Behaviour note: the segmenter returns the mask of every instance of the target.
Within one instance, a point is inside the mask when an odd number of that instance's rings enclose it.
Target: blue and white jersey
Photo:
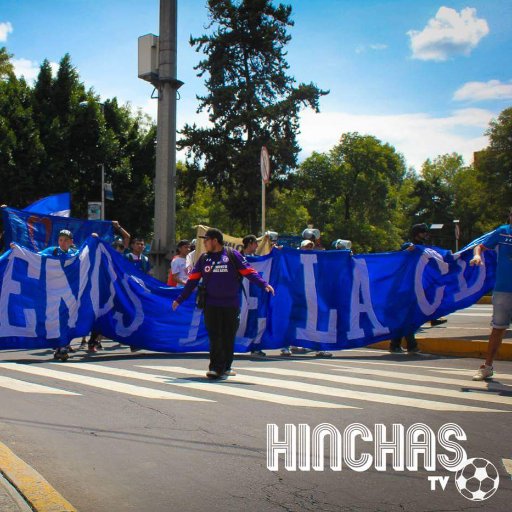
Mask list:
[[[56,246],[51,246],[39,252],[39,254],[43,255],[58,256],[63,256],[63,255],[71,257],[77,255],[79,251],[75,248],[71,248],[66,252],[63,251],[60,247]]]
[[[495,291],[512,293],[512,226],[507,224],[499,227],[495,230],[487,235],[481,242],[484,247],[490,249],[496,249],[498,256]]]

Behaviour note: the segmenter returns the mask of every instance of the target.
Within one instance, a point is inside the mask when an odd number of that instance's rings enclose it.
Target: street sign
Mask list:
[[[88,202],[88,219],[91,220],[101,220],[101,216],[102,204],[101,202]]]
[[[270,177],[270,163],[268,151],[266,147],[262,145],[260,158],[261,174],[263,183],[268,184]]]

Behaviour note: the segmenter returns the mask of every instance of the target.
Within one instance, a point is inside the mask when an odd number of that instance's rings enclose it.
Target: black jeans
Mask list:
[[[237,330],[238,330],[240,317],[240,309],[235,307],[229,307],[211,306],[207,305],[204,309],[204,319],[210,342],[210,360],[209,369],[217,372],[221,374],[230,369],[234,358],[234,343]]]
[[[407,350],[411,350],[417,348],[417,342],[415,338],[415,333],[413,332],[403,336],[406,340],[407,346]],[[390,345],[390,349],[395,349],[400,347],[401,345],[402,338],[393,338],[391,341]]]

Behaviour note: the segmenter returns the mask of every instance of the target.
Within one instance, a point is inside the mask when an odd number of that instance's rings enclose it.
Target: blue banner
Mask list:
[[[17,210],[7,207],[2,209],[5,246],[7,248],[12,241],[35,251],[40,251],[50,246],[58,246],[58,233],[64,229],[71,231],[73,235],[73,240],[76,246],[80,246],[92,233],[97,233],[100,238],[107,242],[112,242],[114,235],[112,221],[96,221],[84,220],[68,217],[62,217],[34,212]]]
[[[69,192],[63,193],[45,197],[35,202],[23,209],[23,211],[30,212],[35,212],[43,214],[66,217],[70,217],[70,194]]]
[[[238,352],[295,345],[318,349],[338,350],[358,347],[413,331],[427,321],[469,306],[494,286],[497,255],[492,251],[484,252],[485,266],[469,267],[472,251],[442,255],[435,249],[418,247],[412,251],[352,256],[349,251],[304,251],[288,249],[273,250],[269,255],[251,258],[251,263],[276,290],[275,298],[244,279],[245,294],[241,294],[242,304],[240,323],[235,348]],[[76,256],[69,257],[42,256],[24,247],[16,246],[0,258],[0,349],[53,347],[61,346],[94,330],[120,342],[155,351],[188,352],[208,350],[208,341],[201,310],[196,309],[193,295],[174,313],[170,306],[181,290],[165,286],[159,281],[140,272],[125,258],[99,239],[89,237]]]

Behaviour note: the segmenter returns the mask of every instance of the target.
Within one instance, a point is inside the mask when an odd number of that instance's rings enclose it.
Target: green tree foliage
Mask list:
[[[14,68],[10,60],[10,56],[7,52],[6,47],[0,47],[0,80],[15,76],[14,75]]]
[[[274,206],[268,209],[266,213],[266,226],[270,230],[288,234],[300,234],[307,225],[310,219],[310,215],[304,203],[303,193],[299,190],[293,188],[289,189],[283,188],[281,190],[276,188],[272,193],[271,202]]]
[[[486,134],[489,138],[490,144],[485,150],[477,153],[475,163],[478,173],[478,179],[483,185],[486,192],[487,205],[491,206],[487,209],[488,227],[494,226],[503,222],[504,215],[512,205],[512,106],[501,112],[497,119],[491,121],[490,126]]]
[[[31,92],[24,79],[17,79],[13,74],[4,80],[0,80],[0,176],[2,184],[0,191],[0,203],[16,206],[24,206],[32,200],[38,187],[38,175],[39,163],[43,157],[44,151],[39,136],[39,132],[32,116],[31,99]]]
[[[409,211],[412,224],[421,222],[443,224],[443,228],[440,232],[432,231],[433,243],[449,248],[455,247],[454,220],[458,220],[461,231],[460,246],[464,245],[481,234],[484,227],[480,220],[482,212],[482,185],[478,182],[476,170],[471,166],[466,166],[462,156],[456,153],[437,156],[434,160],[427,159],[422,166],[421,176],[416,180],[413,188],[409,193],[412,207]]]
[[[72,193],[72,214],[77,217],[87,217],[87,201],[99,201],[101,197],[101,164],[105,164],[105,180],[113,183],[114,201],[107,201],[106,218],[119,220],[131,232],[147,236],[151,234],[154,198],[153,189],[156,128],[142,113],[133,113],[127,106],[119,106],[115,98],[102,104],[92,90],[87,91],[68,55],[62,59],[55,77],[47,60],[42,63],[37,80],[32,88],[11,73],[7,53],[0,50],[0,111],[0,176],[3,186],[0,190],[0,199],[2,203],[21,208],[40,198],[52,194],[67,191]]]
[[[204,178],[200,178],[196,183],[191,196],[187,187],[179,187],[177,194],[177,213],[176,234],[178,240],[185,238],[190,240],[195,237],[196,231],[195,226],[200,225],[220,227],[228,234],[235,236],[242,236],[242,227],[240,223],[231,217],[224,204],[224,197],[219,195],[214,189]],[[186,183],[189,178],[187,175],[190,171],[183,163],[179,162],[177,166],[177,171]],[[212,197],[219,200],[212,201]]]
[[[271,156],[273,182],[277,181],[296,166],[299,149],[296,138],[299,127],[299,114],[302,107],[310,107],[318,111],[319,97],[327,92],[319,89],[313,84],[295,84],[295,79],[287,74],[288,65],[285,59],[285,46],[291,39],[286,29],[294,24],[291,20],[291,7],[280,4],[275,8],[270,0],[208,0],[208,6],[211,23],[209,28],[216,27],[212,33],[191,39],[190,43],[206,56],[196,67],[199,76],[207,76],[206,83],[207,95],[197,98],[200,102],[198,111],[207,111],[212,126],[205,128],[185,125],[178,147],[187,149],[195,167],[202,167],[202,173],[219,194],[223,196],[230,215],[241,222],[245,230],[255,232],[259,223],[260,185],[259,160],[261,146],[266,145]]]
[[[303,203],[310,215],[310,221],[322,231],[326,240],[341,238],[353,240],[355,250],[364,252],[388,250],[396,247],[400,238],[399,220],[396,214],[399,198],[398,191],[404,179],[406,171],[403,158],[392,146],[383,143],[373,136],[348,133],[342,136],[339,144],[326,154],[315,153],[302,163],[297,174],[293,179],[294,186],[303,193]]]

